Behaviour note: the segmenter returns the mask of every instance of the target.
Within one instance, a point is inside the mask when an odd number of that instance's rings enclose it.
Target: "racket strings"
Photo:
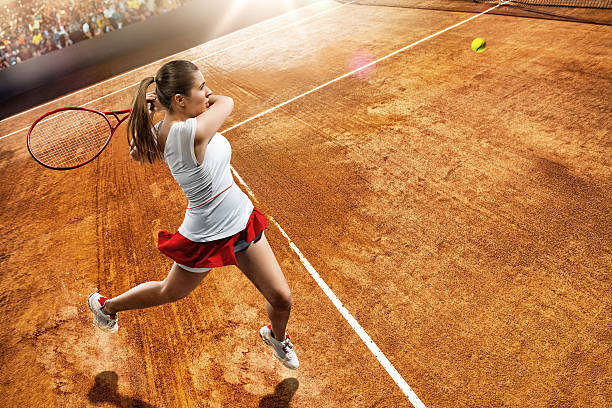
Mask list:
[[[60,168],[66,168],[79,165],[95,157],[105,145],[111,133],[111,129],[105,117],[95,112],[71,109],[53,113],[36,124],[30,134],[30,148],[34,156],[43,163],[51,167]]]

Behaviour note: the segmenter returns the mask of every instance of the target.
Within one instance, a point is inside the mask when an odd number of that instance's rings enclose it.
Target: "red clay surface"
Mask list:
[[[277,221],[427,407],[605,407],[611,399],[610,380],[611,179],[612,32],[609,27],[498,16],[484,16],[380,63],[371,79],[346,78],[226,134],[233,147],[233,166],[255,194],[255,205]],[[0,334],[0,405],[32,407],[132,406],[161,407],[411,407],[410,402],[305,269],[275,226],[266,233],[292,288],[294,303],[289,329],[302,365],[297,373],[283,368],[258,338],[257,329],[266,322],[262,296],[235,267],[215,269],[189,297],[175,304],[120,315],[120,330],[112,336],[93,328],[85,297],[95,290],[112,297],[143,281],[163,279],[172,263],[154,248],[158,229],[177,230],[187,201],[163,163],[145,167],[129,159],[123,124],[108,148],[94,163],[71,172],[51,172],[34,163],[25,149],[25,130],[0,141],[1,247],[0,305],[4,313]],[[355,52],[366,52],[378,58],[467,18],[470,14],[382,7],[346,6],[301,26],[286,29],[197,62],[213,91],[234,97],[236,107],[227,127],[347,72],[347,62]],[[152,75],[162,62],[0,123],[0,136],[21,129],[53,107],[86,103]],[[290,17],[233,34],[174,57],[195,60],[291,21]],[[127,108],[133,87],[93,103],[95,109]],[[475,36],[487,39],[486,52],[477,55],[468,47]],[[303,17],[320,9],[301,10]]]

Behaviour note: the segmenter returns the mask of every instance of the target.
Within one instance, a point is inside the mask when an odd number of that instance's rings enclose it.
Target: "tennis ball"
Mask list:
[[[472,50],[478,53],[484,51],[486,46],[486,43],[484,39],[482,38],[477,38],[472,41],[471,46]]]

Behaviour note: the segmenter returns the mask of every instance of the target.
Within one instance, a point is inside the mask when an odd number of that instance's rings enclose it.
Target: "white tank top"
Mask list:
[[[194,117],[185,121],[173,123],[166,139],[164,158],[173,176],[189,200],[184,220],[178,230],[180,234],[194,242],[206,242],[229,237],[245,229],[253,209],[253,204],[245,193],[235,184],[230,170],[231,146],[225,137],[218,133],[213,136],[206,148],[204,160],[200,166],[197,161],[194,149],[196,122]],[[158,129],[162,122],[156,125]]]

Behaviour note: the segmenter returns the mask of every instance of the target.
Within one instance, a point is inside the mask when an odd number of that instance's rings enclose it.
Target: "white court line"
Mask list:
[[[363,328],[346,308],[306,258],[284,230],[273,217],[269,216],[270,219],[288,241],[291,248],[298,256],[303,265],[324,292],[385,369],[415,408],[426,408],[424,404],[399,373]],[[272,108],[262,112],[221,132],[222,134],[275,110],[287,104],[346,77],[360,71],[425,41],[457,27],[485,14],[510,1],[505,1],[483,12],[411,44],[368,64],[316,87],[311,90],[291,99]],[[233,174],[245,188],[254,201],[258,201],[251,190],[233,167],[231,167]]]
[[[342,4],[332,8],[324,10],[309,17],[304,18],[282,26],[276,29],[251,37],[241,42],[237,43],[194,60],[192,62],[196,62],[213,56],[257,39],[286,28],[304,23],[321,15],[338,9],[356,2],[359,0],[354,0],[349,3]],[[70,97],[91,88],[101,85],[105,83],[149,66],[159,63],[160,59],[156,61],[134,69],[122,74],[69,94],[22,112],[1,120],[0,122],[14,118],[20,115],[58,101],[62,99]],[[290,14],[318,4],[313,2],[313,4],[297,9],[255,24],[217,38],[205,43],[204,44],[209,44],[229,36],[265,23],[269,23],[278,18],[285,17]],[[124,91],[137,85],[141,82],[137,82],[107,94],[101,97],[87,102],[78,106],[82,107],[106,98],[110,96]],[[172,58],[180,54],[184,54],[189,52],[196,48],[201,47],[202,44],[161,59]],[[29,126],[0,137],[0,140],[28,129]]]
[[[485,11],[447,28],[413,43],[365,65],[318,86],[293,98],[253,116],[225,130],[221,133],[227,132],[233,129],[249,122],[266,114],[276,110],[294,101],[312,93],[329,85],[356,73],[391,57],[423,42],[446,32],[468,22],[489,12],[502,5],[506,4],[511,0],[508,0],[488,9]]]
[[[287,240],[291,249],[297,254],[302,264],[319,286],[332,302],[337,309],[373,354],[406,396],[415,408],[425,408],[425,406],[384,354],[363,328],[342,303],[331,289],[321,277],[284,230],[272,216],[267,216]],[[258,202],[252,191],[232,166],[231,168],[233,174],[245,188],[254,201]]]

